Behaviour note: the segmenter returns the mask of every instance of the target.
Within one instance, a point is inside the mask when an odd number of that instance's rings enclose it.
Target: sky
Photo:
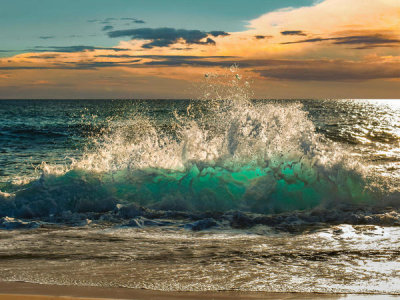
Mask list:
[[[255,98],[381,98],[400,99],[400,0],[240,0],[204,0],[200,1],[182,0],[82,0],[78,1],[56,0],[2,0],[0,11],[0,99],[68,99],[197,98],[194,87],[201,83],[205,74],[221,74],[233,64],[238,65],[240,74],[251,83]]]

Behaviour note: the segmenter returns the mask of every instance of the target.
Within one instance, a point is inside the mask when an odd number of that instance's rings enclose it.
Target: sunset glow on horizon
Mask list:
[[[156,0],[159,9],[143,8],[135,10],[134,5],[141,6],[142,1],[130,1],[126,8],[121,1],[117,1],[109,16],[105,18],[106,1],[99,1],[97,7],[94,1],[84,1],[85,7],[75,19],[60,16],[59,22],[53,19],[64,10],[77,10],[76,3],[65,8],[51,9],[39,21],[28,18],[29,11],[22,10],[17,16],[17,6],[29,1],[18,0],[17,4],[3,7],[0,16],[18,20],[25,18],[25,27],[14,26],[9,19],[1,35],[6,41],[0,49],[0,98],[189,98],[196,97],[191,88],[207,72],[216,72],[233,64],[238,64],[243,74],[252,80],[256,98],[398,98],[400,85],[400,2],[396,0],[364,0],[282,1],[283,7],[274,7],[271,1],[254,1],[254,11],[244,11],[241,18],[239,5],[234,0],[232,12],[224,12],[220,4],[210,8],[199,7],[192,21],[185,11],[184,1],[176,1],[176,13],[160,16],[163,4]],[[245,6],[251,6],[251,0]]]

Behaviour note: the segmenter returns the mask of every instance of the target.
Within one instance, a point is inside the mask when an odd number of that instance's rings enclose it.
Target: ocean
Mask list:
[[[167,291],[249,291],[400,294],[400,104],[400,100],[252,100],[237,86],[228,97],[193,100],[0,100],[0,280],[66,285],[140,288]]]

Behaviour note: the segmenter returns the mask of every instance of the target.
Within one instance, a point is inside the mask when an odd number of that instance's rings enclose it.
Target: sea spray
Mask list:
[[[378,184],[373,189],[366,168],[343,148],[317,133],[314,125],[300,104],[270,103],[251,102],[252,93],[249,82],[239,72],[238,67],[234,66],[224,73],[207,74],[202,85],[202,95],[198,101],[192,101],[183,112],[171,111],[172,126],[167,127],[160,125],[160,120],[148,116],[141,105],[136,108],[127,122],[109,119],[107,128],[96,132],[82,157],[65,166],[42,164],[42,173],[39,179],[23,185],[12,195],[0,195],[1,215],[31,218],[61,215],[66,211],[82,213],[92,212],[101,213],[113,210],[119,204],[127,205],[134,203],[146,208],[167,211],[202,212],[206,211],[223,212],[234,210],[264,214],[313,209],[319,207],[337,208],[346,205],[363,207],[383,203]]]

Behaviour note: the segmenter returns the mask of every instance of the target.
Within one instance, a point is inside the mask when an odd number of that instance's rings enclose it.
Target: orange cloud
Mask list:
[[[167,46],[146,48],[150,40],[120,41],[115,48],[90,47],[81,49],[77,47],[69,52],[62,49],[53,49],[53,51],[24,53],[8,58],[0,58],[0,85],[4,91],[8,87],[28,87],[34,85],[36,90],[51,83],[52,89],[75,87],[84,95],[96,91],[94,87],[108,85],[108,90],[115,92],[116,87],[128,93],[139,89],[141,94],[145,94],[145,87],[149,88],[149,95],[154,93],[153,89],[156,83],[163,87],[160,91],[160,96],[167,94],[175,94],[180,97],[184,94],[178,85],[188,87],[205,73],[223,68],[237,62],[248,75],[253,77],[260,96],[264,90],[267,96],[271,88],[267,83],[280,87],[282,97],[286,97],[297,90],[290,91],[290,86],[303,90],[307,81],[313,82],[314,88],[309,84],[309,97],[314,97],[313,93],[319,87],[326,86],[327,96],[334,90],[323,82],[333,83],[358,80],[357,87],[369,85],[366,81],[378,80],[372,86],[378,90],[380,81],[382,88],[381,93],[385,95],[399,87],[400,55],[400,0],[326,0],[309,7],[283,9],[265,14],[249,22],[247,30],[213,37],[214,43],[201,43],[189,44],[183,38],[170,41]],[[356,95],[348,84],[340,83],[345,91],[349,91]],[[303,82],[303,86],[299,88],[298,82]],[[393,93],[392,97],[398,97],[398,93]],[[278,85],[277,80],[286,82]]]

